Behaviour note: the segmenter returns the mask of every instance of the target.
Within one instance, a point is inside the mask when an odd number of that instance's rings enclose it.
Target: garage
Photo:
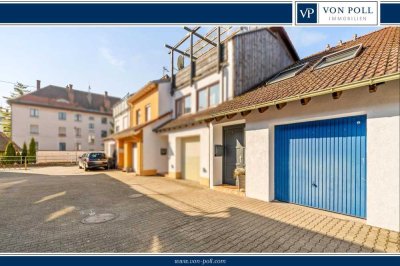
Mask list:
[[[281,125],[275,126],[275,199],[281,201],[317,208],[348,215],[364,218],[366,217],[366,115],[349,117]]]
[[[191,137],[187,138],[182,138],[182,177],[184,179],[196,181],[198,182],[200,178],[200,137]]]

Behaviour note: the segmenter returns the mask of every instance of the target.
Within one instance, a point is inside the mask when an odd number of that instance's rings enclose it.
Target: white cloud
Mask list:
[[[316,30],[310,29],[305,29],[297,28],[292,30],[291,30],[289,35],[294,44],[295,47],[308,47],[325,42],[328,38],[329,37],[325,34]]]
[[[100,54],[106,59],[108,63],[115,67],[119,68],[120,70],[124,70],[125,62],[125,61],[116,57],[109,48],[103,47],[102,46],[99,50]]]

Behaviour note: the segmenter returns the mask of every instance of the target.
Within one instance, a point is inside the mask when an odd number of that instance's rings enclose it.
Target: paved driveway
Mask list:
[[[363,221],[289,204],[277,203],[269,203],[215,191],[184,181],[171,180],[163,177],[135,177],[130,174],[113,171],[108,172],[96,171],[86,173],[76,167],[50,167],[10,172],[0,171],[0,252],[371,252],[376,251],[399,252],[399,234],[394,232],[364,225]],[[104,213],[112,213],[118,215],[115,219],[104,223],[94,224],[85,224],[80,221],[89,216]]]

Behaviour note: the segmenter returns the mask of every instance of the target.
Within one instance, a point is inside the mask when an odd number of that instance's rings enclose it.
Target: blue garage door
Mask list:
[[[280,201],[289,202],[358,217],[366,217],[366,115],[293,124],[276,126],[275,131],[275,198]]]

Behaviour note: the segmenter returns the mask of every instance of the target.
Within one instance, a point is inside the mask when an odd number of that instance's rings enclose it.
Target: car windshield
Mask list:
[[[91,153],[89,156],[90,159],[94,159],[96,160],[101,159],[105,159],[106,157],[104,153]]]

